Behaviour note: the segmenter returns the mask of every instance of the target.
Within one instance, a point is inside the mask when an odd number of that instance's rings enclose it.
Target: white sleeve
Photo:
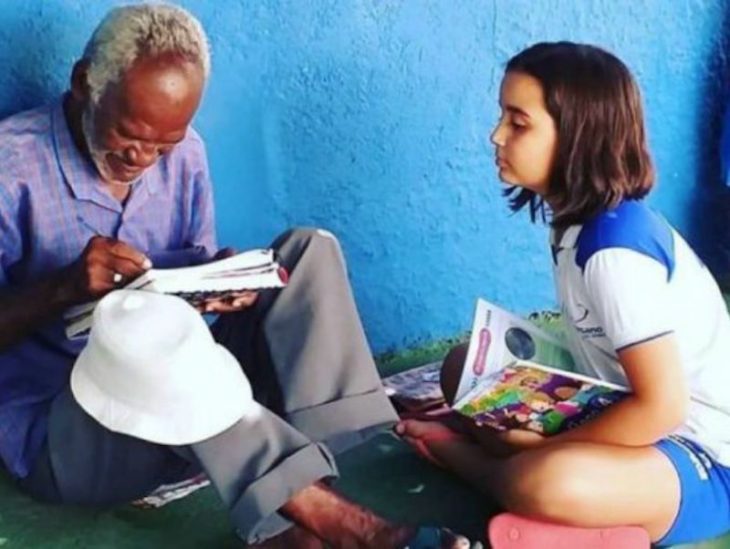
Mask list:
[[[655,259],[635,251],[623,248],[609,248],[598,252],[591,257],[584,267],[584,282],[596,315],[613,347],[617,350],[672,332],[675,328],[670,299],[668,272],[666,266]]]

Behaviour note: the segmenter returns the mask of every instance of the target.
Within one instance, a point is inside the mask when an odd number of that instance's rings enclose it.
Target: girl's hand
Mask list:
[[[532,431],[520,429],[513,429],[504,432],[500,432],[497,436],[513,450],[513,453],[517,453],[524,450],[535,448],[544,444],[547,437],[544,436]]]
[[[515,429],[507,431],[499,431],[488,426],[475,422],[470,418],[462,418],[462,422],[467,431],[482,448],[489,455],[496,458],[506,458],[526,449],[536,447],[544,443],[546,437],[532,431],[523,429]]]

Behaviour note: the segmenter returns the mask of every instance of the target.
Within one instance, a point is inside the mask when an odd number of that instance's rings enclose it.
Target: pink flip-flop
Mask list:
[[[508,513],[503,513],[492,518],[488,525],[487,533],[492,549],[615,549],[650,549],[650,539],[646,530],[637,526],[626,526],[606,528],[584,528],[560,525],[533,520]]]

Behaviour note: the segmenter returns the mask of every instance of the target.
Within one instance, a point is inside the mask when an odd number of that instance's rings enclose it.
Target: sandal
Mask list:
[[[637,526],[627,526],[604,528],[584,528],[548,523],[526,518],[509,513],[502,513],[490,520],[487,533],[492,549],[582,549],[590,547],[592,549],[609,549],[613,548],[630,549],[650,549],[650,539],[647,531]]]
[[[431,527],[419,527],[415,534],[403,549],[483,549],[483,545],[479,542],[472,542],[463,535],[456,534],[447,528]]]

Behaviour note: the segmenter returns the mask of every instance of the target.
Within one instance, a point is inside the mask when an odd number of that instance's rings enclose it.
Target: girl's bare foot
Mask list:
[[[395,432],[415,450],[422,457],[441,467],[448,467],[441,458],[442,451],[447,449],[455,444],[474,443],[466,435],[457,432],[438,422],[411,420],[406,420],[398,423],[395,428]]]
[[[398,423],[395,428],[396,433],[405,438],[432,440],[444,440],[450,437],[459,436],[459,434],[449,427],[438,421],[405,420]]]

